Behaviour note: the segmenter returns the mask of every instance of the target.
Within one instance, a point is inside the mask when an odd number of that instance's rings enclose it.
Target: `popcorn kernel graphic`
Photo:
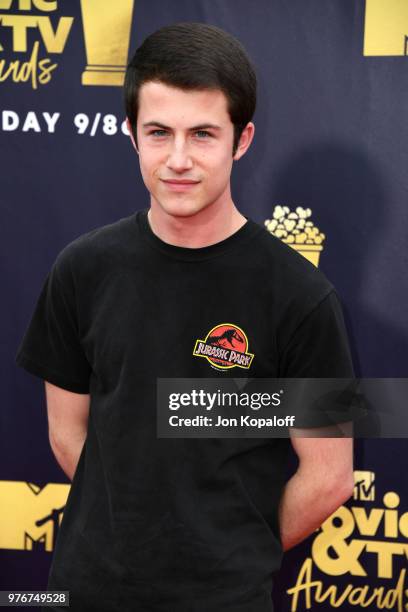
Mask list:
[[[311,209],[298,206],[295,212],[291,212],[288,206],[277,205],[274,209],[272,219],[268,219],[264,222],[267,230],[275,236],[296,250],[317,267],[319,263],[320,254],[323,249],[323,242],[326,237],[309,219],[312,213]]]

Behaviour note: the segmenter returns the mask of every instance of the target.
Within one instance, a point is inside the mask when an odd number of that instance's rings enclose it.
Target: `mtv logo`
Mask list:
[[[405,0],[366,0],[365,11],[364,38],[364,56],[404,56],[408,55],[408,4]]]
[[[0,522],[1,526],[0,535],[0,549],[31,550],[38,548],[51,552],[54,548],[57,535],[70,489],[70,485],[66,484],[48,483],[42,488],[33,483],[14,481],[0,481]]]
[[[354,470],[354,479],[355,483],[354,487],[353,498],[354,500],[367,501],[375,501],[375,488],[374,484],[375,478],[375,473],[370,471],[362,471]]]

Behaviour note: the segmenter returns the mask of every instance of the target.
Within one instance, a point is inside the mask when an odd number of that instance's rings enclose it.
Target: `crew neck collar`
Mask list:
[[[154,233],[150,225],[148,218],[149,207],[135,213],[135,218],[140,233],[143,238],[148,241],[151,246],[165,254],[175,258],[187,261],[196,261],[209,259],[225,253],[248,239],[260,231],[262,227],[248,217],[244,215],[247,220],[241,227],[228,237],[216,243],[207,246],[195,248],[178,246],[165,242]]]

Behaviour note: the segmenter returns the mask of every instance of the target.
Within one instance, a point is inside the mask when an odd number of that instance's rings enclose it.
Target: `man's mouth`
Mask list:
[[[188,179],[160,179],[167,183],[178,184],[195,184],[199,182],[199,181]]]
[[[160,179],[170,190],[177,191],[186,191],[190,189],[201,181],[197,181],[189,179]]]

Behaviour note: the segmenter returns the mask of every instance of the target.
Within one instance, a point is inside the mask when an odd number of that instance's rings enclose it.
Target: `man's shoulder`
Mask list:
[[[329,293],[334,287],[323,272],[296,250],[269,232],[265,227],[257,234],[256,248],[254,254],[265,278],[270,278],[274,291],[278,290],[289,295],[309,295],[316,297]]]
[[[121,243],[125,237],[130,236],[131,232],[135,229],[135,213],[132,213],[130,216],[122,217],[115,221],[95,228],[82,234],[67,244],[61,252],[72,253],[79,251],[85,252],[92,249],[113,247]]]
[[[58,254],[55,261],[55,266],[63,277],[69,271],[71,274],[76,271],[85,271],[88,269],[93,269],[97,266],[105,266],[110,262],[114,262],[130,245],[135,244],[137,234],[135,230],[136,226],[135,213],[132,214],[105,225],[99,226],[80,235],[68,243],[62,249]]]
[[[264,271],[262,275],[262,280],[268,287],[268,307],[276,326],[276,336],[277,346],[281,354],[296,332],[304,324],[303,330],[304,338],[310,339],[310,334],[324,344],[321,339],[321,330],[327,330],[336,337],[336,324],[341,328],[340,302],[335,287],[322,270],[305,258],[302,254],[280,240],[265,229],[264,233],[260,232],[258,240],[258,257],[263,259]],[[296,341],[301,341],[301,334]]]

